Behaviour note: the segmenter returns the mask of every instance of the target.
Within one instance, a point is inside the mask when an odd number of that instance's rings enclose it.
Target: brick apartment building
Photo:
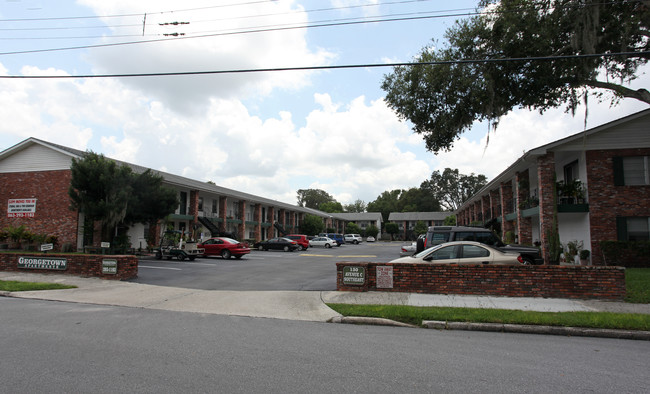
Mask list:
[[[57,236],[59,245],[68,244],[79,250],[88,245],[98,246],[101,240],[94,236],[91,244],[89,234],[85,234],[83,213],[70,209],[70,200],[68,193],[71,177],[71,159],[83,157],[85,152],[33,138],[30,138],[0,153],[0,200],[5,204],[6,210],[0,217],[0,229],[23,225],[31,232]],[[214,225],[218,229],[235,234],[240,239],[262,240],[281,235],[278,227],[290,233],[298,231],[306,213],[322,217],[326,227],[335,228],[342,233],[346,221],[324,212],[285,203],[162,172],[152,171],[162,176],[166,185],[177,191],[180,204],[174,213],[168,216],[175,230],[189,230],[197,227],[203,238],[211,236],[207,226]],[[149,238],[160,234],[160,228],[151,229],[140,223],[130,228],[128,234],[133,248],[145,248]],[[137,173],[145,172],[146,168],[123,162]]]
[[[517,237],[518,244],[540,244],[545,261],[549,261],[549,242],[547,235],[557,230],[562,244],[573,241],[582,242],[583,248],[591,251],[591,264],[599,265],[605,264],[599,244],[602,240],[649,240],[650,216],[650,110],[645,110],[528,151],[475,195],[466,201],[456,212],[458,225],[483,224],[494,219],[501,224],[502,238],[509,232]]]

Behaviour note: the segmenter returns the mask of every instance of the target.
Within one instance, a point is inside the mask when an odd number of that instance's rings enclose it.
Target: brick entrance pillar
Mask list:
[[[274,237],[274,226],[273,226],[275,222],[274,215],[275,217],[275,208],[273,207],[269,207],[268,210],[267,214],[268,216],[267,220],[270,225],[267,229],[267,239],[275,238]]]
[[[254,238],[257,242],[261,241],[262,227],[262,208],[261,204],[255,204],[254,209],[254,218],[253,220],[257,223],[255,226],[254,234]]]

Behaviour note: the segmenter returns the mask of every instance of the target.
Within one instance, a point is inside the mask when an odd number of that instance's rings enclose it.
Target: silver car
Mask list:
[[[494,248],[478,242],[468,241],[457,241],[437,245],[412,256],[400,258],[389,262],[392,263],[419,263],[442,264],[478,264],[501,265],[520,265],[524,262],[519,253],[504,253]]]
[[[321,246],[326,248],[330,248],[333,246],[337,246],[337,242],[334,240],[327,237],[318,237],[311,239],[309,242],[310,247],[316,247]]]

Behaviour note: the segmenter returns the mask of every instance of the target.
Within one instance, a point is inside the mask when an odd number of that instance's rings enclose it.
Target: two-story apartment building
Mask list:
[[[591,262],[595,265],[605,264],[599,243],[606,240],[649,240],[650,230],[650,110],[645,110],[530,150],[463,204],[456,212],[458,225],[484,224],[493,219],[500,223],[503,238],[509,232],[515,235],[520,244],[540,244],[545,261],[549,261],[549,237],[557,230],[562,245],[575,240],[591,252]]]
[[[404,240],[413,239],[417,238],[417,234],[413,234],[413,230],[418,222],[422,222],[427,226],[439,226],[443,225],[446,218],[454,214],[451,212],[390,212],[388,219],[388,223],[395,223],[398,225],[399,231]]]
[[[33,138],[28,139],[0,153],[0,199],[8,209],[0,218],[0,229],[23,225],[32,232],[57,236],[59,245],[68,244],[77,249],[104,241],[97,239],[96,234],[89,234],[84,223],[83,213],[71,210],[68,193],[71,177],[70,167],[73,158],[82,158],[85,152]],[[218,186],[212,183],[195,180],[163,172],[153,171],[163,177],[163,183],[177,192],[180,203],[177,209],[167,217],[173,229],[197,232],[199,238],[209,238],[212,229],[231,233],[240,239],[262,240],[281,235],[279,231],[298,232],[306,214],[319,215],[327,226],[344,228],[343,220],[326,213]],[[155,228],[149,228],[142,223],[131,227],[128,232],[132,248],[145,248],[152,237],[160,236],[160,225]],[[15,213],[13,207],[21,201],[28,201],[27,212]],[[121,163],[129,166],[137,173],[143,173],[147,168],[127,163]]]

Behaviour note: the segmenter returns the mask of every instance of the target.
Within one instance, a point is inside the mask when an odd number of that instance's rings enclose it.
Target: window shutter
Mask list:
[[[617,186],[625,186],[624,175],[623,157],[613,157],[613,163],[614,185]]]
[[[628,240],[627,225],[627,218],[625,217],[618,217],[617,215],[616,220],[617,241],[626,241]]]

